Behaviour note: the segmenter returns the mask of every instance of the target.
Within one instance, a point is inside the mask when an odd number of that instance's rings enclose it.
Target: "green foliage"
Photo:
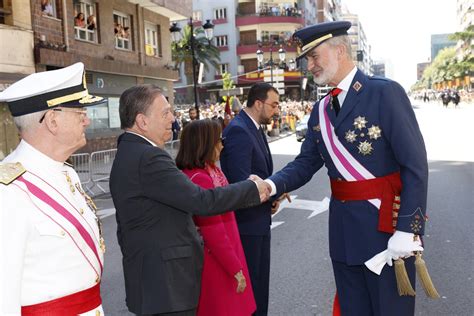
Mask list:
[[[234,82],[231,78],[231,74],[227,72],[225,72],[222,76],[223,88],[221,89],[226,90],[227,90],[235,88],[235,86]],[[223,96],[224,103],[225,102],[227,101],[227,96]],[[231,96],[229,101],[231,104],[233,97],[232,98]]]
[[[219,66],[220,58],[220,50],[206,39],[204,31],[201,26],[197,28],[194,28],[194,38],[195,56],[197,61],[197,65],[202,62],[205,66],[205,70],[209,70],[209,64],[217,68]],[[178,67],[183,63],[190,65],[192,63],[191,38],[191,27],[187,25],[182,29],[183,35],[180,41],[176,44],[172,44],[172,59],[175,63],[176,67]]]

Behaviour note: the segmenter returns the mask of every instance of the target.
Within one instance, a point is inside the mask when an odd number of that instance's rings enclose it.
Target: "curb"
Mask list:
[[[288,137],[296,133],[292,131],[291,132],[287,132],[283,133],[278,136],[274,137],[267,136],[267,140],[269,144],[270,143],[277,140]]]

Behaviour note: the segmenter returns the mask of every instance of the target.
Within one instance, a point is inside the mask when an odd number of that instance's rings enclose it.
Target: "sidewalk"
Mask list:
[[[273,136],[275,137],[269,136],[267,134],[267,139],[268,143],[284,138],[285,138],[294,134],[296,132],[292,131],[282,131],[284,132],[280,132],[279,136]]]

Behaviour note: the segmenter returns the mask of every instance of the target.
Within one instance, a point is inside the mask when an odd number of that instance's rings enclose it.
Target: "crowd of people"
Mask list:
[[[415,255],[423,250],[421,239],[425,230],[428,168],[424,142],[408,97],[400,85],[388,79],[365,76],[352,62],[351,43],[347,33],[352,23],[345,21],[334,21],[309,26],[294,33],[303,49],[297,58],[305,58],[317,84],[335,87],[310,109],[291,102],[282,104],[278,90],[267,83],[256,83],[248,92],[246,105],[224,123],[212,118],[197,119],[198,113],[190,109],[180,136],[181,145],[175,161],[165,150],[165,143],[172,138],[175,119],[172,108],[160,88],[151,84],[134,85],[123,92],[119,101],[120,122],[124,133],[118,137],[117,151],[110,175],[110,189],[116,211],[117,239],[121,250],[127,307],[130,312],[139,315],[184,316],[204,315],[267,316],[268,312],[270,276],[271,217],[288,194],[306,184],[321,167],[326,166],[332,193],[329,209],[329,249],[335,280],[334,315],[415,315],[415,297],[401,290],[395,266],[403,272],[405,287],[415,282]],[[78,175],[66,162],[67,158],[86,143],[85,130],[90,123],[85,107],[100,104],[105,100],[89,94],[84,80],[84,64],[78,63],[65,68],[29,75],[0,93],[0,101],[7,103],[22,138],[21,143],[0,165],[1,247],[2,264],[0,313],[18,315],[103,315],[100,287],[104,265],[105,244],[95,204],[82,188]],[[306,137],[299,155],[281,170],[274,174],[272,156],[263,127],[271,125],[282,112],[295,116],[311,111]],[[218,118],[220,107],[209,111]]]
[[[270,123],[264,126],[266,132],[269,132],[275,129],[280,132],[285,131],[295,131],[296,124],[305,114],[309,114],[312,109],[312,103],[305,101],[289,101],[280,101],[280,114],[272,118]],[[202,119],[207,118],[219,121],[223,129],[227,126],[234,117],[239,113],[242,108],[242,106],[227,107],[229,108],[226,112],[226,102],[224,101],[213,104],[205,104],[200,107],[200,118]],[[174,113],[176,119],[173,125],[173,140],[178,140],[180,132],[188,122],[197,119],[197,110],[190,104],[179,105],[182,110],[175,110]],[[246,101],[242,104],[246,108]]]
[[[93,15],[89,15],[86,21],[84,13],[80,12],[78,13],[77,13],[74,19],[74,26],[77,27],[87,29],[92,31],[96,29],[97,28],[96,21],[96,17]]]
[[[451,102],[455,108],[462,101],[469,103],[474,102],[474,92],[461,89],[450,89],[436,90],[426,89],[428,90],[419,91],[412,93],[412,97],[416,100],[424,101],[424,103],[431,102],[435,102],[441,104],[445,107],[448,107]]]

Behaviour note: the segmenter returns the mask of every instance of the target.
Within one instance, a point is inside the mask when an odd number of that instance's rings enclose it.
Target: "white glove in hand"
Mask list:
[[[393,236],[389,239],[388,244],[387,250],[384,250],[365,262],[367,268],[378,275],[380,275],[383,268],[386,264],[392,267],[392,261],[401,258],[411,256],[413,251],[423,251],[423,247],[421,245],[421,241],[418,239],[414,241],[414,234],[400,231],[396,231]]]
[[[415,241],[415,236],[413,233],[409,233],[401,231],[395,231],[395,232],[388,242],[387,248],[386,261],[389,266],[392,266],[392,260],[396,260],[400,258],[408,257],[412,256],[414,251],[423,251],[423,248],[421,244],[421,240],[417,237]]]

